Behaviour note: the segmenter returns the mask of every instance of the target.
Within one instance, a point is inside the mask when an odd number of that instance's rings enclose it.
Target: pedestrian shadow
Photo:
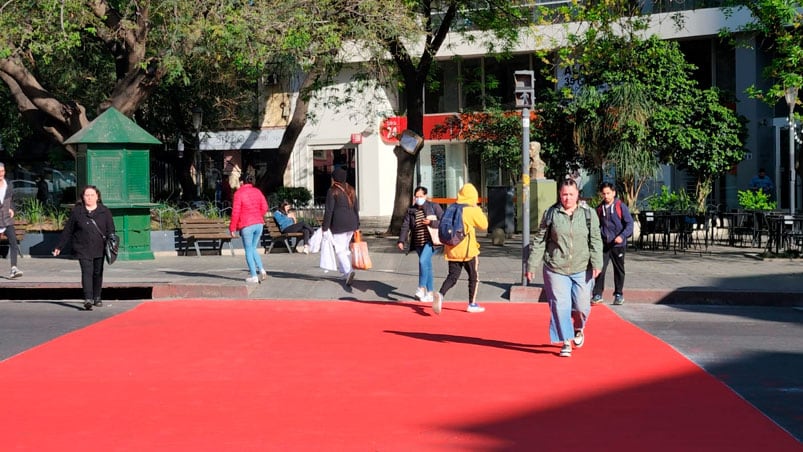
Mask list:
[[[388,333],[420,340],[425,340],[434,342],[445,343],[449,342],[483,346],[530,353],[541,354],[556,354],[555,347],[553,344],[527,344],[481,338],[469,336],[421,332],[414,332],[390,330],[383,330]]]
[[[510,288],[514,285],[510,283],[497,282],[489,281],[480,281],[480,284],[498,288],[503,290],[503,293],[499,296],[503,299],[510,300]]]
[[[361,279],[355,279],[352,283],[351,287],[346,287],[350,292],[355,290],[363,293],[372,292],[380,299],[393,302],[410,300],[412,297],[407,294],[399,292],[396,287],[380,281]]]
[[[46,304],[58,306],[77,310],[84,311],[83,302],[82,300],[77,300],[73,303],[62,301],[40,300],[27,300],[23,301],[15,301],[15,303],[36,304]]]
[[[405,308],[410,310],[415,314],[423,316],[432,317],[431,309],[429,304],[424,304],[413,301],[389,302],[385,301],[363,300],[351,297],[341,297],[339,301],[345,301],[368,304],[375,304],[384,306]]]
[[[243,278],[239,277],[235,277],[225,276],[217,274],[210,272],[200,272],[178,271],[165,271],[162,273],[169,275],[173,275],[187,277],[196,277],[209,278],[222,279],[232,281],[236,281],[240,282]]]

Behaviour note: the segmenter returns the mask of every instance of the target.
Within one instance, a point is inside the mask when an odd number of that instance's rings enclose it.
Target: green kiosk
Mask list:
[[[64,144],[77,146],[76,169],[78,190],[87,185],[94,185],[100,190],[102,201],[113,212],[116,231],[120,238],[120,249],[118,258],[122,260],[141,260],[154,259],[150,241],[150,208],[155,205],[150,202],[150,147],[162,143],[113,107],[107,110],[78,132],[66,140]]]

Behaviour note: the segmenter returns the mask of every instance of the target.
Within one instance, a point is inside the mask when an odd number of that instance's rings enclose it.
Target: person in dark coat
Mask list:
[[[596,210],[600,223],[603,246],[603,264],[600,274],[596,277],[591,304],[598,304],[603,303],[603,293],[605,285],[605,276],[609,262],[613,264],[614,274],[614,305],[620,305],[624,303],[623,287],[625,280],[625,256],[627,245],[627,239],[633,234],[634,221],[628,207],[616,195],[615,186],[609,182],[603,182],[600,186],[601,203]]]
[[[421,185],[414,190],[413,204],[408,209],[403,221],[397,246],[401,250],[405,250],[405,242],[409,240],[410,248],[415,250],[419,259],[419,279],[418,288],[415,295],[418,300],[425,302],[433,302],[434,280],[432,265],[432,256],[434,252],[434,246],[440,245],[437,235],[438,226],[443,214],[443,210],[439,204],[427,200],[427,189]]]
[[[327,193],[325,204],[325,211],[322,226],[322,234],[331,236],[339,269],[343,275],[347,286],[351,285],[355,275],[352,267],[349,246],[354,233],[359,227],[359,212],[356,193],[353,187],[346,182],[347,172],[341,167],[337,167],[332,174],[332,184]]]
[[[8,278],[13,279],[23,276],[23,272],[17,268],[17,259],[19,254],[19,245],[16,238],[15,223],[14,217],[15,215],[15,208],[13,196],[13,188],[9,182],[5,179],[5,165],[0,162],[0,233],[5,233],[9,244],[9,259],[11,266],[10,272]]]
[[[82,275],[81,280],[84,297],[84,310],[91,311],[96,306],[102,306],[101,292],[103,281],[105,238],[116,232],[111,211],[102,204],[101,194],[97,187],[88,184],[81,192],[81,201],[74,206],[56,247],[52,252],[53,256],[59,256],[64,247],[71,241],[74,256],[79,260]]]

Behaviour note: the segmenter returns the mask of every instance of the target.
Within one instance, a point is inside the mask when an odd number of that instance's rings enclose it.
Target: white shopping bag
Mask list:
[[[309,245],[309,251],[312,253],[316,253],[320,252],[322,240],[322,229],[318,227],[310,238],[308,245]]]
[[[331,232],[329,231],[322,234],[322,238],[320,248],[320,267],[325,271],[337,271],[337,264],[335,251]]]

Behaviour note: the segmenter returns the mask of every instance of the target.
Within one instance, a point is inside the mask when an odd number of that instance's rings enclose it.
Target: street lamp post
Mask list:
[[[202,183],[201,166],[200,131],[203,118],[203,111],[199,106],[192,109],[192,122],[196,135],[196,149],[195,160],[196,182],[196,195],[199,200],[201,196],[201,183]]]
[[[790,214],[794,215],[796,202],[795,197],[795,184],[796,180],[794,156],[795,156],[795,129],[794,112],[798,91],[798,87],[787,87],[785,91],[785,99],[789,109],[789,171],[790,175],[789,184],[789,192]]]

